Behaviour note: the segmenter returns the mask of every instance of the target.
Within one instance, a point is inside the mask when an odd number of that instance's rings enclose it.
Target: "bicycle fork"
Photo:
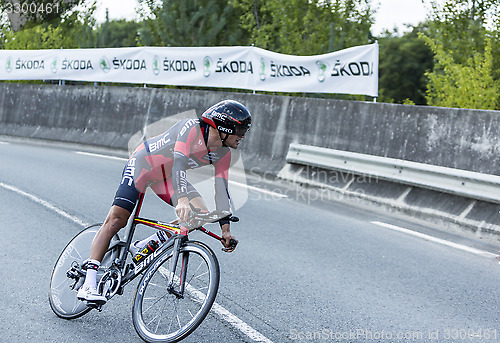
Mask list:
[[[184,253],[180,257],[180,252],[182,244],[187,240],[187,236],[183,235],[179,235],[175,240],[174,243],[172,261],[169,272],[169,278],[167,286],[169,293],[173,294],[179,299],[183,298],[186,279],[185,281],[186,271],[187,273],[188,257],[189,257],[188,253]],[[175,290],[174,284],[175,278],[175,274],[179,257],[181,258],[181,272],[179,280],[179,291]]]

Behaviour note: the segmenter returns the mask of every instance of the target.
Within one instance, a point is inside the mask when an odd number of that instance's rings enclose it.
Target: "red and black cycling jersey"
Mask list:
[[[167,131],[146,141],[137,148],[130,158],[124,170],[120,187],[130,187],[135,186],[139,192],[143,192],[148,184],[165,183],[164,192],[168,193],[167,198],[159,196],[175,206],[176,201],[169,201],[169,196],[177,199],[187,196],[191,187],[187,179],[186,170],[194,169],[211,164],[215,167],[215,197],[217,209],[229,211],[228,178],[228,170],[230,166],[231,156],[229,148],[224,147],[208,150],[207,145],[209,127],[200,118],[182,120]],[[158,194],[158,187],[152,189]],[[135,199],[131,199],[135,203]]]

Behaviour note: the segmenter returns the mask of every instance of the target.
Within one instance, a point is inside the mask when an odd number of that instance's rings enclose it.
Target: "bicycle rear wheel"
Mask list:
[[[173,249],[171,248],[160,255],[144,274],[139,284],[134,298],[133,311],[133,321],[135,329],[141,338],[147,342],[176,342],[183,339],[193,332],[204,319],[210,310],[217,294],[220,276],[219,265],[215,255],[209,247],[200,242],[191,241],[182,246],[174,278],[174,292],[180,292],[180,281],[183,263],[185,267],[185,288],[181,296],[167,289],[172,261]]]
[[[60,255],[56,263],[51,276],[49,295],[49,303],[54,313],[58,316],[65,319],[72,319],[77,318],[89,312],[91,308],[87,307],[86,303],[77,299],[77,292],[79,288],[83,283],[85,278],[83,274],[78,277],[68,277],[67,273],[75,266],[74,270],[80,270],[83,262],[89,257],[90,249],[94,237],[102,224],[95,224],[79,232],[67,245]],[[107,268],[109,268],[117,256],[117,250],[115,249],[105,255],[98,271],[97,280],[101,278]],[[116,234],[112,241],[120,239]]]

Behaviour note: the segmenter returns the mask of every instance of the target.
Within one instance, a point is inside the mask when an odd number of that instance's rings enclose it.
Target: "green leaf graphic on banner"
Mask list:
[[[6,71],[10,73],[12,69],[12,59],[10,56],[7,60],[6,65]]]
[[[325,74],[327,70],[327,64],[321,61],[317,61],[316,63],[320,70],[320,72],[318,76],[318,80],[319,82],[323,82],[325,79]]]
[[[204,59],[204,70],[203,74],[206,78],[207,77],[210,75],[210,71],[212,62],[210,57],[208,56],[207,55]]]
[[[110,69],[109,64],[104,56],[103,58],[102,56],[100,63],[101,69],[105,72],[109,72]]]

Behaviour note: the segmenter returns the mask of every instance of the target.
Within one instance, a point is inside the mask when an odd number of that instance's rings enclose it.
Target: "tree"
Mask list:
[[[427,80],[425,73],[433,67],[433,55],[431,49],[419,38],[417,33],[425,30],[425,25],[415,27],[411,32],[400,37],[387,32],[385,36],[380,38],[379,43],[380,44],[379,73],[380,101],[402,103],[409,100],[418,105],[426,105],[426,90]]]
[[[103,48],[122,47],[133,47],[137,46],[139,37],[138,32],[140,25],[139,23],[132,21],[128,21],[124,19],[120,20],[109,20],[108,13],[106,13],[106,21],[96,30],[97,42],[97,47]]]
[[[500,2],[496,0],[447,0],[441,5],[436,1],[431,1],[433,11],[430,16],[429,26],[422,37],[435,53],[436,62],[434,70],[428,73],[429,81],[427,93],[427,100],[430,105],[464,107],[491,109],[498,107],[500,96],[498,92],[498,81],[500,77],[500,38],[497,30],[490,30],[492,26],[500,29]]]
[[[146,45],[173,46],[212,46],[235,45],[240,44],[243,33],[239,28],[239,17],[227,0],[163,0],[160,5],[156,0],[139,0],[144,9],[140,14],[143,19],[143,26],[139,32],[141,44]]]
[[[427,100],[429,105],[436,106],[481,109],[498,109],[498,93],[500,89],[500,85],[498,81],[494,80],[492,75],[493,65],[492,46],[491,39],[487,39],[484,53],[477,53],[468,60],[466,64],[459,64],[454,61],[451,53],[444,50],[443,46],[433,41],[431,38],[421,35],[421,36],[431,48],[436,55],[436,65],[432,72],[427,73],[429,80],[427,94]]]
[[[48,49],[71,48],[82,48],[95,47],[95,36],[93,29],[95,22],[93,15],[95,8],[95,1],[80,9],[67,12],[59,18],[23,29],[17,32],[5,27],[2,33],[4,38],[4,49]]]
[[[10,22],[10,28],[14,31],[31,28],[40,25],[60,20],[67,12],[72,10],[75,6],[83,4],[84,0],[0,0],[0,13],[5,13],[8,15]]]
[[[349,47],[368,43],[374,40],[370,32],[370,28],[374,21],[373,16],[374,12],[371,8],[369,0],[296,0],[283,2],[279,0],[258,1],[254,0],[231,0],[231,4],[242,12],[241,21],[241,27],[249,33],[249,43],[270,50],[283,53],[299,55],[311,55],[325,53]]]
[[[485,47],[485,41],[488,31],[487,26],[490,19],[497,15],[500,8],[500,2],[497,0],[456,0],[436,1],[429,0],[432,10],[430,14],[429,29],[426,34],[443,47],[444,51],[449,51],[455,62],[463,64],[473,57],[476,51],[483,51]]]

